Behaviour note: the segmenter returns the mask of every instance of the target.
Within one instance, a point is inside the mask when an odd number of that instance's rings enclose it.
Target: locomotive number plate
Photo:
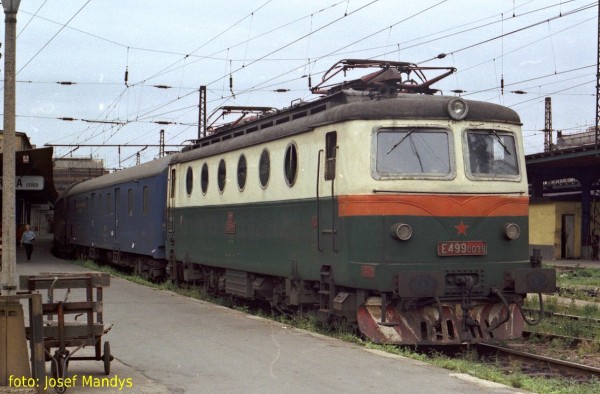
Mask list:
[[[470,256],[487,255],[487,243],[483,241],[439,241],[438,244],[438,256]]]

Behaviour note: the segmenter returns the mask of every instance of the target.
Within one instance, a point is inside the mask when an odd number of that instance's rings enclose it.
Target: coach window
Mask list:
[[[106,203],[107,201],[106,210],[107,215],[113,214],[112,213],[112,202],[111,193],[107,193]]]
[[[120,188],[117,188],[113,191],[115,192],[114,197],[114,214],[115,212],[118,216],[119,215],[121,211],[120,207],[121,203],[121,199]],[[112,209],[111,208],[111,213],[113,213]]]
[[[95,211],[96,207],[96,195],[95,193],[91,193],[91,198],[89,208],[89,212],[93,217],[93,212]],[[94,227],[94,221],[92,218],[91,222],[91,226]]]
[[[243,191],[245,187],[247,175],[247,161],[245,155],[241,154],[238,161],[237,172],[237,181],[238,187],[240,191]]]
[[[266,188],[269,181],[270,173],[270,158],[269,151],[265,148],[262,152],[260,157],[259,164],[259,177],[260,183],[262,188]]]
[[[207,191],[209,180],[209,174],[208,167],[207,163],[204,163],[202,167],[201,174],[201,186],[202,192],[204,195],[208,192]]]
[[[133,216],[133,191],[130,187],[128,190],[128,216]]]
[[[297,149],[296,144],[293,142],[287,146],[284,161],[284,169],[285,179],[288,186],[291,187],[295,184],[297,176],[298,170],[298,162]]]
[[[187,169],[186,176],[186,191],[188,196],[190,196],[192,194],[193,186],[193,171],[190,165]]]
[[[218,170],[218,179],[217,179],[219,191],[222,193],[224,190],[226,182],[226,165],[224,159],[221,159],[219,163]]]
[[[142,203],[143,207],[143,215],[146,216],[149,214],[149,193],[148,186],[144,186],[143,189],[143,199]]]

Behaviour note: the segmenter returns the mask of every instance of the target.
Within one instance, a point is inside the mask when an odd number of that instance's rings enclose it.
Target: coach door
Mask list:
[[[320,251],[327,251],[331,250],[337,252],[336,242],[337,230],[336,226],[337,208],[335,187],[337,147],[337,132],[333,131],[325,134],[325,149],[319,150],[318,155],[316,196],[317,204],[317,249]]]
[[[120,188],[116,188],[114,191],[113,216],[113,258],[112,256],[113,263],[120,263],[120,251],[119,234],[120,230],[119,226],[120,224],[119,222],[121,214],[121,205]]]

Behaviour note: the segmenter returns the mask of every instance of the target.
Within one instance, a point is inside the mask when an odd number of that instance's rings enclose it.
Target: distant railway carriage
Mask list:
[[[553,292],[555,287],[554,271],[539,268],[539,261],[528,256],[528,193],[519,116],[512,110],[498,105],[436,95],[430,84],[455,70],[428,81],[424,77],[424,69],[408,63],[346,60],[333,67],[332,72],[374,66],[381,69],[360,79],[314,90],[324,97],[280,111],[261,110],[261,114],[219,128],[183,152],[160,161],[160,175],[152,179],[165,185],[154,197],[166,197],[155,221],[143,224],[118,213],[119,220],[132,220],[128,232],[166,223],[163,266],[157,265],[161,254],[153,255],[152,270],[178,281],[201,283],[207,288],[249,299],[263,299],[279,310],[315,310],[322,320],[343,319],[357,323],[363,334],[378,342],[405,344],[445,344],[484,341],[494,338],[520,337],[525,320],[518,308],[527,293]],[[79,240],[78,247],[123,255],[128,244],[122,221],[113,244]],[[100,191],[98,185],[125,190],[117,177],[68,192],[84,199],[82,192]],[[128,261],[143,249],[127,250]],[[240,109],[244,115],[257,107]],[[144,267],[150,260],[139,261]]]
[[[68,189],[61,198],[58,205],[66,217],[65,226],[61,231],[77,257],[95,259],[131,267],[141,274],[157,278],[164,273],[166,226],[165,212],[168,162],[167,157],[80,183]]]

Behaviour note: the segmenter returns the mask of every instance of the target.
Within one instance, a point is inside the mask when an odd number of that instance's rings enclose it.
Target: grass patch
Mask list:
[[[125,273],[107,265],[101,265],[89,260],[84,261],[80,260],[77,260],[72,262],[87,269],[108,273],[112,276],[124,279],[134,283],[150,287],[160,290],[170,291],[190,298],[201,300],[228,307],[234,307],[234,303],[229,299],[222,297],[215,297],[202,290],[201,288],[188,285],[178,285],[170,280],[160,283],[152,282],[134,274]]]
[[[529,326],[527,329],[534,332],[547,333],[572,337],[584,338],[594,342],[600,342],[600,328],[597,323],[591,320],[575,320],[564,317],[554,316],[546,316],[539,325],[533,326]],[[558,297],[553,296],[545,298],[544,303],[544,310],[550,312],[568,315],[580,316],[592,319],[600,319],[600,310],[596,304],[579,304],[572,298],[570,302],[564,303],[558,303]],[[539,303],[537,297],[529,297],[525,303],[525,307],[535,310],[539,310]],[[537,318],[537,314],[532,317]]]
[[[585,268],[577,267],[573,270],[563,271],[557,271],[557,283],[561,286],[584,286],[597,287],[600,282],[600,269],[592,268]]]
[[[600,283],[600,269],[576,267],[572,270],[562,271],[557,271],[557,284],[560,288],[560,296],[571,298],[578,300],[596,301],[600,301],[600,291],[599,287]]]
[[[600,308],[598,303],[577,303],[578,300],[572,297],[550,296],[548,297],[544,297],[544,310],[548,312],[575,315],[595,319],[600,319]],[[524,307],[532,309],[539,310],[539,301],[537,296],[530,296],[525,300]],[[567,302],[565,302],[564,298],[567,298]]]

